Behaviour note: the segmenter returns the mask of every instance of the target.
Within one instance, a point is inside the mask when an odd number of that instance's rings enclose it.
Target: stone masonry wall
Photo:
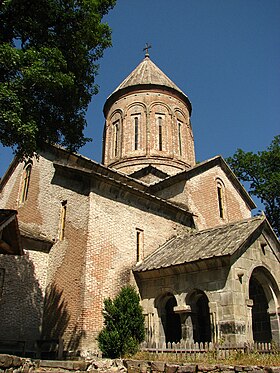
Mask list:
[[[271,316],[271,326],[273,339],[276,343],[280,343],[280,335],[279,324],[280,318],[277,300],[277,292],[279,295],[279,289],[276,284],[280,283],[279,263],[275,258],[275,254],[269,244],[269,238],[263,234],[243,253],[239,253],[234,256],[229,266],[217,266],[217,268],[206,268],[195,271],[187,270],[173,272],[172,269],[164,271],[155,271],[143,274],[139,281],[141,292],[142,305],[146,316],[146,327],[149,332],[151,340],[149,342],[159,341],[162,331],[159,313],[160,300],[167,293],[174,294],[178,306],[183,308],[187,306],[191,294],[197,289],[205,293],[209,302],[209,311],[211,315],[212,342],[223,340],[230,343],[241,343],[253,341],[252,326],[252,316],[251,312],[253,303],[250,302],[249,285],[253,272],[258,276],[265,291],[269,307],[268,312]],[[267,243],[264,252],[262,248],[263,241]]]
[[[29,340],[31,345],[26,348],[34,349],[33,342],[40,338],[42,322],[43,302],[47,265],[47,254],[36,252],[25,252],[24,256],[0,255],[0,268],[4,268],[4,277],[2,293],[0,297],[0,311],[1,315],[0,322],[0,340]]]

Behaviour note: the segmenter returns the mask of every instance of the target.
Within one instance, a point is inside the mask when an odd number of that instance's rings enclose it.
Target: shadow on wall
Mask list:
[[[47,286],[44,304],[44,311],[42,327],[42,338],[41,343],[52,342],[60,343],[61,340],[64,339],[64,345],[59,347],[64,349],[59,353],[66,355],[79,355],[79,347],[81,339],[85,336],[85,332],[81,330],[75,324],[74,328],[70,328],[70,314],[67,307],[67,303],[63,297],[63,290],[61,290],[54,284]],[[49,349],[53,348],[50,344]]]
[[[22,256],[6,255],[0,255],[0,269],[2,272],[2,286],[0,283],[0,312],[1,316],[0,321],[0,351],[5,352],[16,350],[19,355],[26,350],[34,350],[36,341],[40,338],[41,324],[43,309],[43,295],[38,281],[35,276],[34,265],[27,254]]]

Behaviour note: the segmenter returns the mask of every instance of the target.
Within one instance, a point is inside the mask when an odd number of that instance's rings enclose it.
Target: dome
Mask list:
[[[190,114],[192,110],[191,102],[185,93],[169,78],[163,72],[150,58],[148,54],[144,59],[124,80],[113,92],[108,98],[104,106],[104,113],[107,113],[107,108],[110,103],[115,100],[117,96],[121,95],[135,89],[151,89],[152,86],[165,88],[167,90],[176,91],[186,103],[188,106]]]
[[[106,100],[104,107],[105,124],[104,133],[103,161],[104,165],[121,171],[133,177],[143,177],[151,183],[157,177],[163,178],[191,167],[195,164],[194,145],[190,118],[192,107],[189,99],[181,89],[156,66],[146,54],[144,59],[123,81]]]

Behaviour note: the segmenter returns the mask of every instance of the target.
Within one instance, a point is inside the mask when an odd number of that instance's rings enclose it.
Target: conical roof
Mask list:
[[[178,88],[176,84],[171,81],[151,60],[148,55],[144,59],[131,73],[116,89],[113,93],[117,91],[131,86],[142,85],[148,85],[150,84],[155,85],[159,85],[167,87],[172,88],[184,94],[184,92]]]
[[[108,98],[104,106],[104,113],[107,106],[119,93],[132,91],[132,90],[137,88],[148,89],[154,87],[161,87],[167,90],[172,91],[176,91],[179,95],[187,104],[191,114],[191,104],[186,94],[169,78],[153,63],[147,54],[144,59],[128,76],[113,92]]]

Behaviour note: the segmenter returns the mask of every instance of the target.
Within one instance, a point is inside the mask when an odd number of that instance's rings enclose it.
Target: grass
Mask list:
[[[162,361],[170,363],[182,364],[186,363],[207,364],[236,365],[255,366],[280,366],[280,351],[275,351],[271,353],[264,353],[252,352],[246,353],[238,351],[232,351],[230,355],[225,357],[219,356],[216,351],[210,351],[206,353],[194,353],[190,354],[172,353],[159,353],[139,352],[133,356],[133,359],[151,361]]]

